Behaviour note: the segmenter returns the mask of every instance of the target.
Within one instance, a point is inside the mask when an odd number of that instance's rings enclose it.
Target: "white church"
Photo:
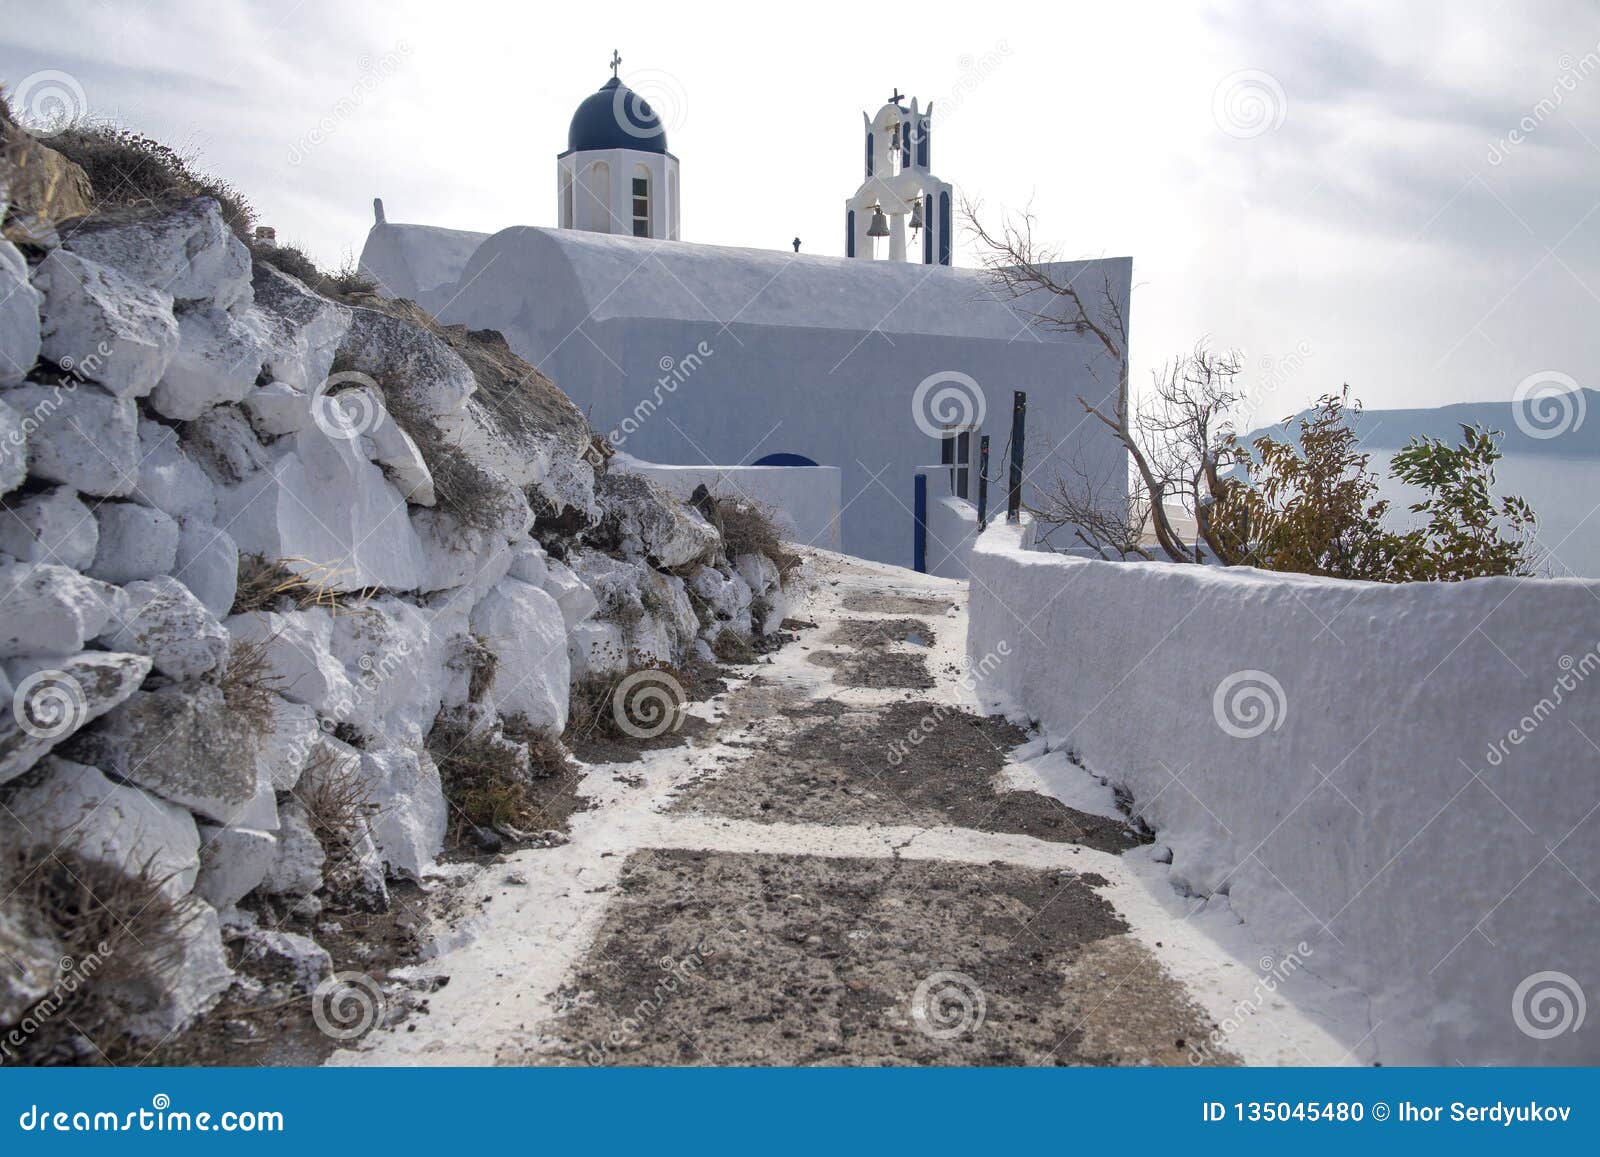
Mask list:
[[[1121,369],[1093,336],[1039,326],[1032,318],[1041,308],[998,292],[983,270],[954,268],[953,188],[931,170],[934,111],[896,93],[864,122],[863,181],[844,204],[843,256],[722,246],[681,238],[681,166],[654,111],[618,78],[615,54],[612,79],[578,105],[556,165],[558,220],[554,226],[518,225],[490,234],[387,221],[380,200],[359,264],[389,294],[414,300],[442,321],[501,331],[513,349],[551,378],[619,450],[638,459],[682,466],[837,467],[837,524],[827,541],[850,554],[906,566],[914,564],[914,476],[924,472],[934,502],[959,489],[975,498],[977,483],[937,464],[975,455],[981,434],[992,436],[991,479],[1003,478],[1014,391],[1027,391],[1026,488],[1048,486],[1069,460],[1121,486],[1126,478],[1123,453],[1100,424],[1085,418],[1078,395],[1108,408],[1116,401]],[[1065,263],[1055,273],[1082,286],[1089,301],[1108,285],[1127,316],[1131,258]],[[990,486],[991,505],[1005,503],[1002,482]],[[957,534],[930,518],[935,539]]]

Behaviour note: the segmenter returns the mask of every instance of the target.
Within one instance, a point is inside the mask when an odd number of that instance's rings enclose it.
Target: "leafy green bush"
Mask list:
[[[1394,456],[1389,473],[1398,481],[1421,489],[1426,496],[1409,509],[1426,517],[1426,526],[1397,533],[1383,525],[1392,503],[1379,496],[1378,481],[1348,419],[1360,404],[1348,405],[1344,394],[1321,397],[1309,415],[1300,419],[1297,441],[1260,437],[1248,449],[1229,439],[1248,476],[1226,480],[1210,514],[1214,542],[1224,564],[1381,582],[1450,581],[1493,575],[1534,574],[1532,538],[1537,519],[1527,501],[1515,496],[1493,498],[1499,434],[1480,427],[1462,425],[1462,443],[1453,447],[1438,439],[1415,438]]]

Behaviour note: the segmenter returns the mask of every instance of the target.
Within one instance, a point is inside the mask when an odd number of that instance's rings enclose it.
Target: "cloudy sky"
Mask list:
[[[611,49],[621,49],[624,77],[658,108],[682,166],[684,239],[778,249],[798,234],[810,253],[843,252],[842,201],[859,184],[861,118],[896,88],[935,103],[933,169],[995,214],[1029,205],[1065,257],[1133,255],[1136,286],[1132,318],[1135,378],[1201,338],[1243,350],[1258,416],[1271,421],[1347,381],[1370,407],[1506,399],[1527,376],[1560,372],[1593,387],[1600,373],[1600,18],[1583,0],[1408,3],[1031,4],[767,7],[614,3],[604,6],[330,0],[3,0],[0,75],[26,113],[28,91],[80,91],[90,115],[113,119],[196,153],[204,165],[246,191],[264,221],[330,265],[359,250],[378,194],[392,219],[482,230],[555,221],[555,165],[574,106],[607,78]]]

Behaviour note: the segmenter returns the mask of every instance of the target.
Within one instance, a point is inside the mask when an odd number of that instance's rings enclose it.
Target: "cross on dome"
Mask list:
[[[614,78],[618,76],[618,72],[620,65],[621,59],[619,51],[614,49],[610,65]]]

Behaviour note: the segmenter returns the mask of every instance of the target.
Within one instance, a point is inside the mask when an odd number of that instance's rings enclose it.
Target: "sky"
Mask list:
[[[201,165],[245,191],[263,221],[331,267],[359,252],[379,195],[391,220],[486,231],[555,221],[556,163],[574,107],[608,78],[612,49],[622,52],[622,77],[656,108],[681,163],[683,240],[782,249],[797,235],[808,253],[843,254],[843,201],[860,183],[862,112],[874,112],[894,88],[934,104],[932,169],[995,219],[1027,208],[1063,257],[1133,256],[1132,365],[1136,390],[1162,362],[1202,341],[1243,353],[1248,422],[1273,422],[1346,383],[1369,408],[1505,399],[1536,374],[1600,384],[1600,20],[1583,0],[1113,4],[778,5],[421,3],[410,0],[0,0],[0,76],[23,115],[39,94],[63,93],[88,116],[115,121],[196,154]]]

